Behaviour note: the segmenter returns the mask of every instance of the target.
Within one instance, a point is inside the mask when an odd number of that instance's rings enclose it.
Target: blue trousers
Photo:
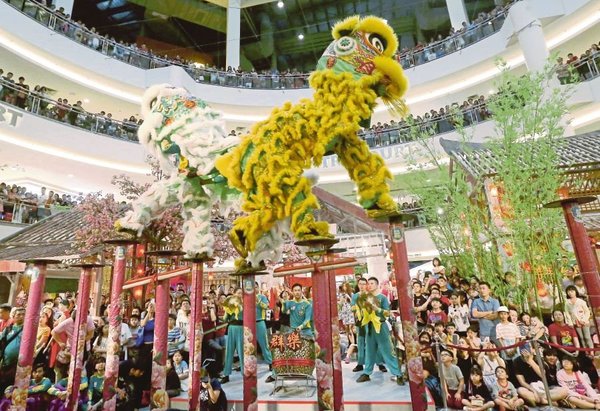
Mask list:
[[[261,350],[263,358],[268,365],[272,364],[272,355],[268,344],[267,337],[267,330],[265,321],[256,321],[256,337],[257,343]]]
[[[236,350],[240,359],[241,365],[243,367],[243,325],[231,325],[231,323],[228,327],[226,344],[225,363],[223,371],[223,376],[228,376],[232,373],[234,355]]]
[[[365,367],[363,373],[368,375],[372,374],[374,366],[377,362],[379,354],[385,364],[390,371],[392,375],[400,376],[400,372],[397,358],[393,353],[394,349],[391,342],[389,330],[386,324],[384,322],[381,326],[379,333],[375,332],[373,327],[370,323],[367,327],[365,339]]]
[[[358,332],[357,339],[357,364],[365,366],[365,347],[366,327],[358,326],[357,328]],[[383,359],[378,352],[375,359],[377,365],[383,363]]]

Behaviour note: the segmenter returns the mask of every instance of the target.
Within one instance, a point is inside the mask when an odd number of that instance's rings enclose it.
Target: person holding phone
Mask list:
[[[207,371],[203,369],[203,376],[201,380],[201,386],[199,398],[200,398],[200,411],[227,411],[227,398],[218,379],[209,375]]]

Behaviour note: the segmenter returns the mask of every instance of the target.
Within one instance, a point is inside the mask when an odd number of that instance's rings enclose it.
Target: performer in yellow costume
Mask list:
[[[337,24],[332,31],[334,40],[327,48],[310,78],[310,85],[315,91],[312,99],[304,99],[294,105],[288,103],[274,110],[268,119],[256,124],[237,147],[216,160],[215,165],[219,172],[228,179],[228,184],[244,193],[242,208],[248,214],[237,219],[231,232],[232,242],[243,259],[237,262],[241,266],[248,264],[256,268],[267,253],[273,250],[284,224],[289,226],[297,239],[330,238],[327,222],[315,221],[313,210],[319,207],[317,199],[311,191],[311,181],[303,174],[306,169],[320,165],[325,154],[336,154],[357,185],[359,202],[371,216],[394,211],[397,205],[390,195],[388,181],[392,176],[379,155],[372,153],[367,145],[357,134],[361,126],[368,125],[378,97],[395,111],[401,113],[405,110],[402,97],[409,85],[400,65],[394,58],[398,42],[393,30],[381,18],[352,16]]]

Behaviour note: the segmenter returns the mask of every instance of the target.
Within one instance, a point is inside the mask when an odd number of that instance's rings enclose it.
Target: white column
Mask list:
[[[449,14],[452,27],[456,30],[462,29],[462,23],[464,22],[469,23],[465,5],[464,0],[446,0],[447,7]]]
[[[229,0],[227,11],[227,22],[226,45],[226,66],[230,66],[235,69],[240,65],[240,35],[241,13],[241,0]]]
[[[538,71],[542,70],[549,56],[549,52],[545,40],[541,22],[530,12],[528,1],[519,1],[512,5],[509,13],[509,17],[521,48],[529,71]]]
[[[387,280],[389,276],[387,265],[386,256],[375,256],[373,257],[367,257],[366,260],[367,264],[368,276],[369,277],[373,276],[378,278],[381,284],[385,280]]]

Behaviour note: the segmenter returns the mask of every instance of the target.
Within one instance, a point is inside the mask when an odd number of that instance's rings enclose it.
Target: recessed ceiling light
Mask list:
[[[304,39],[304,35],[301,33],[299,34],[297,35],[299,36],[297,36],[299,40],[303,40]]]
[[[72,174],[68,174],[67,176],[68,178],[72,178],[75,176]]]
[[[284,6],[284,2],[280,0],[281,1],[278,1],[277,5],[279,8],[283,8]]]
[[[84,103],[88,103],[91,101],[87,98],[84,98],[83,101]]]

